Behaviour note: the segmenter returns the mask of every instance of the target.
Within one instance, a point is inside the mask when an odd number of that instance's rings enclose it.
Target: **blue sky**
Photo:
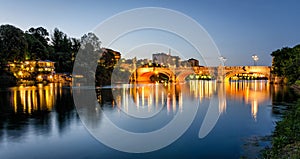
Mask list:
[[[276,0],[247,0],[243,1],[237,0],[228,0],[224,1],[210,0],[189,1],[159,0],[101,1],[95,1],[69,0],[63,1],[55,0],[47,1],[29,0],[25,1],[19,0],[0,0],[0,24],[12,24],[24,30],[34,27],[42,26],[46,28],[51,32],[56,27],[72,37],[79,37],[95,28],[100,23],[106,19],[120,12],[140,7],[161,7],[179,11],[195,20],[206,29],[215,42],[221,54],[228,59],[225,65],[252,65],[253,63],[251,56],[256,53],[260,58],[258,65],[271,65],[271,52],[284,46],[291,47],[300,43],[300,23],[299,19],[300,11],[300,3],[296,0],[274,1]],[[113,48],[118,50],[122,52],[122,48]]]

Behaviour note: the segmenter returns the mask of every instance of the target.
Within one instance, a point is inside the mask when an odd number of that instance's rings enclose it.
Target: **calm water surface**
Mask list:
[[[110,120],[123,129],[134,132],[147,132],[157,130],[171,121],[176,113],[180,113],[190,106],[198,107],[196,117],[187,131],[174,143],[160,150],[148,153],[136,154],[125,153],[107,147],[96,140],[83,125],[74,105],[71,87],[58,84],[40,85],[28,87],[0,88],[0,158],[4,159],[15,158],[31,159],[36,158],[76,158],[162,158],[239,158],[244,155],[253,157],[255,152],[254,148],[245,147],[246,143],[253,138],[269,135],[274,129],[275,123],[279,118],[277,105],[282,103],[291,101],[294,97],[293,92],[286,87],[275,85],[271,85],[266,81],[257,81],[235,82],[220,84],[213,81],[191,81],[183,84],[160,86],[154,84],[122,85],[100,88],[96,90],[100,107],[95,109],[101,109],[108,115]],[[217,96],[221,102],[217,107],[221,115],[212,131],[203,139],[198,138],[198,134],[212,96]],[[129,110],[132,101],[136,109],[159,113],[153,115],[151,120],[134,120],[126,114]],[[102,122],[94,121],[94,125],[107,124]],[[111,138],[119,138],[111,133]],[[265,146],[269,143],[264,143],[260,146]]]

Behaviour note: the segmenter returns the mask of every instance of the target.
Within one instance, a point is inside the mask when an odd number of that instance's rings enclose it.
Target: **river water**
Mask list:
[[[120,128],[134,133],[144,133],[158,130],[173,120],[176,114],[184,113],[190,107],[197,108],[193,121],[184,133],[173,143],[161,149],[146,153],[129,153],[118,151],[103,144],[95,138],[93,132],[85,127],[86,123],[81,121],[81,116],[77,113],[73,98],[74,92],[79,91],[74,88],[57,83],[27,87],[23,86],[0,89],[0,158],[4,159],[15,158],[29,159],[38,158],[79,158],[163,158],[238,158],[242,156],[255,157],[257,153],[256,146],[262,147],[267,146],[269,142],[260,142],[255,146],[251,145],[251,140],[270,135],[280,117],[280,113],[283,103],[292,101],[295,97],[293,92],[287,87],[268,84],[268,81],[248,81],[230,82],[222,84],[211,81],[190,81],[185,83],[164,85],[152,84],[127,84],[95,89],[99,105],[95,104],[95,112],[105,113],[112,122]],[[212,97],[217,97],[219,102],[214,106],[220,116],[210,131],[203,138],[199,138],[199,130],[209,109]],[[147,112],[151,121],[130,116],[134,112]],[[107,122],[91,121],[96,126],[106,127]],[[125,140],[111,133],[108,137],[121,142]],[[157,139],[158,142],[164,139]],[[170,134],[175,133],[170,130]]]

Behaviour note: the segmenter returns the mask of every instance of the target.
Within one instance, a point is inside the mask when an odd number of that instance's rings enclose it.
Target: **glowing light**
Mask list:
[[[142,106],[146,105],[145,104],[145,100],[144,102],[145,98],[145,94],[144,87],[142,87]]]
[[[258,105],[257,99],[256,101],[255,99],[252,103],[251,108],[251,112],[253,117],[256,122],[257,119]]]
[[[172,98],[173,102],[172,100],[173,104],[172,102],[173,109],[172,107],[174,114],[176,111],[176,99],[175,92],[172,92],[173,94]]]
[[[181,113],[183,109],[183,100],[182,93],[180,91],[179,98],[179,109]]]
[[[13,103],[14,107],[14,112],[17,112],[17,91],[15,89],[13,94],[14,98],[14,105]]]
[[[40,80],[42,80],[42,76],[40,75],[38,75],[37,79]]]

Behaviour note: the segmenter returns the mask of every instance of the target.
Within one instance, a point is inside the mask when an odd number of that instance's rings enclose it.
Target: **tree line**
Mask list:
[[[6,65],[8,61],[15,62],[30,60],[47,60],[54,61],[56,68],[56,72],[72,72],[72,68],[74,60],[74,58],[80,47],[80,40],[78,39],[69,37],[64,33],[57,28],[55,28],[52,35],[43,27],[31,28],[25,31],[22,30],[12,25],[6,24],[0,26],[0,62],[2,67]]]
[[[286,80],[287,83],[292,84],[293,84],[298,81],[299,83],[300,77],[300,45],[297,45],[291,48],[289,47],[284,47],[282,48],[272,52],[271,55],[273,57],[272,66],[272,73]]]
[[[115,57],[114,50],[101,48],[101,42],[97,36],[93,33],[84,34],[80,39],[73,38],[56,28],[54,30],[52,36],[44,27],[31,28],[25,31],[22,30],[12,25],[7,24],[0,26],[0,73],[3,72],[8,62],[19,62],[27,60],[49,60],[55,62],[55,71],[58,73],[72,73],[76,56],[78,52],[81,52],[82,57],[77,57],[78,68],[81,70],[80,74],[84,73],[87,79],[94,79],[91,77],[96,77],[95,80],[98,85],[105,85],[110,84],[111,77],[115,64],[116,66],[117,60]],[[96,71],[93,73],[90,72],[94,69],[89,67],[93,61],[97,67]]]

